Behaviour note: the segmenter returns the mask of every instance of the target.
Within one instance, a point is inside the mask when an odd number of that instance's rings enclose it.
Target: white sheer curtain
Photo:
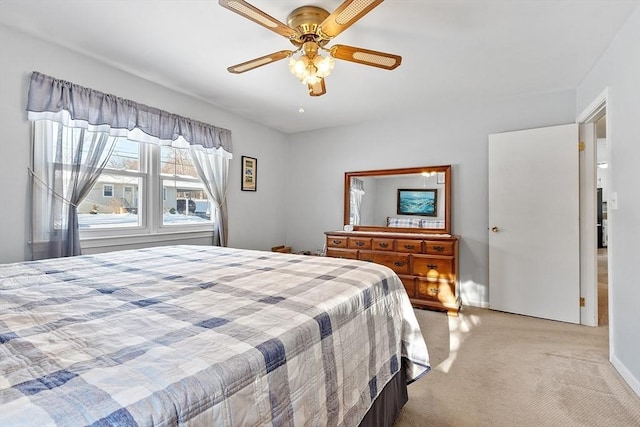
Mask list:
[[[40,165],[33,172],[34,187],[45,189],[48,196],[34,205],[32,215],[34,230],[33,246],[47,246],[61,248],[50,252],[47,248],[45,256],[69,256],[80,254],[76,208],[99,174],[111,151],[115,137],[124,137],[137,141],[171,145],[177,149],[195,146],[208,153],[221,153],[226,162],[216,160],[201,162],[202,178],[217,207],[214,235],[219,234],[214,240],[226,246],[227,238],[226,185],[229,160],[232,156],[232,144],[230,131],[108,94],[48,76],[38,72],[32,72],[27,105],[28,119],[37,122],[45,120],[64,125],[60,128],[72,129],[73,135],[83,135],[69,139],[85,140],[88,134],[97,139],[88,145],[84,142],[73,160],[77,176],[63,189],[57,188],[54,182],[62,174],[62,170],[56,170],[56,162],[48,150],[60,150],[59,138],[52,134],[45,134],[42,140],[46,147],[34,146],[34,160],[47,161],[47,166]],[[77,230],[62,243],[56,240],[65,233],[57,230]],[[50,220],[54,224],[51,232],[41,231],[48,228],[43,224]],[[202,165],[209,163],[211,171],[206,173],[207,168]],[[205,182],[212,177],[214,182]],[[68,219],[62,220],[65,215]]]
[[[362,198],[365,193],[364,188],[364,182],[357,178],[352,177],[350,185],[350,192],[352,208],[352,225],[360,225],[361,219],[361,212]]]
[[[33,179],[32,195],[33,199],[32,232],[32,242],[41,242],[33,245],[33,259],[80,255],[81,253],[78,224],[77,207],[86,196],[102,172],[115,146],[117,139],[103,132],[91,132],[85,129],[68,127],[49,120],[41,120],[34,123],[33,167],[32,171]]]
[[[209,197],[215,210],[215,227],[214,232],[213,245],[226,247],[228,243],[228,213],[226,201],[226,196],[230,156],[223,150],[208,150],[198,146],[192,145],[190,151],[193,162],[198,174],[206,189]]]

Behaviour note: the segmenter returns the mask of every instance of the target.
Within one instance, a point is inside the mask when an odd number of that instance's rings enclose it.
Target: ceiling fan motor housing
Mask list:
[[[305,42],[312,41],[316,42],[319,46],[324,46],[329,40],[322,37],[319,33],[319,25],[329,16],[329,12],[322,8],[314,6],[302,6],[292,11],[287,18],[287,24],[301,35],[296,38],[291,38],[291,43],[298,47],[302,46]]]

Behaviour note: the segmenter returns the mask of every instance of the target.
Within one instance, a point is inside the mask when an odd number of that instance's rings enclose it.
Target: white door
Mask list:
[[[579,213],[578,124],[566,125],[489,135],[489,270],[490,309],[580,324],[580,281]]]

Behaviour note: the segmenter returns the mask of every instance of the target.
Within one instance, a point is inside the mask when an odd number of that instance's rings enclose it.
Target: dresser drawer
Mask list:
[[[425,241],[425,253],[435,255],[446,255],[450,256],[454,255],[454,248],[455,242],[449,241]]]
[[[428,278],[435,281],[445,281],[447,282],[455,280],[454,257],[442,256],[412,255],[412,264],[411,273],[417,276]]]
[[[413,253],[422,253],[422,246],[423,240],[405,239],[396,239],[396,252]]]
[[[372,241],[372,249],[374,250],[389,251],[394,251],[394,244],[395,240],[393,239],[379,238],[373,238]]]
[[[347,248],[354,249],[371,249],[372,239],[370,238],[366,238],[348,237],[347,242]]]
[[[444,303],[450,303],[455,301],[455,283],[449,282],[434,281],[425,279],[420,279],[416,279],[415,288],[415,298],[437,301]]]
[[[390,268],[398,274],[410,274],[409,255],[369,251],[359,251],[359,259],[365,261],[373,262],[379,264],[384,265]]]
[[[329,236],[327,236],[327,247],[330,248],[332,247],[337,248],[346,248],[347,246],[347,237]]]
[[[340,249],[332,248],[328,247],[326,252],[326,256],[331,257],[337,258],[354,259],[358,259],[358,250]]]

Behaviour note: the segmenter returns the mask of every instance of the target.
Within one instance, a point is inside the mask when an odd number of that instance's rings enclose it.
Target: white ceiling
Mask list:
[[[333,42],[398,54],[403,57],[402,65],[392,72],[339,60],[327,81],[327,94],[317,98],[308,97],[305,88],[289,73],[286,59],[239,75],[227,73],[226,67],[293,46],[286,39],[222,7],[214,0],[0,0],[0,23],[84,53],[143,78],[207,101],[215,106],[287,133],[366,121],[411,110],[421,110],[450,101],[487,99],[576,88],[612,40],[640,0],[387,0],[337,37]],[[284,23],[291,10],[303,5],[322,6],[331,13],[343,0],[249,0],[252,4]],[[301,106],[306,110],[302,115],[298,111]]]

